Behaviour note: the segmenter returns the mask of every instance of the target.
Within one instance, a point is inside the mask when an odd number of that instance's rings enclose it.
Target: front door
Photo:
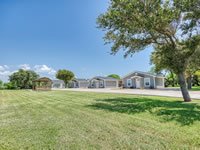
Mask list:
[[[136,79],[136,88],[139,89],[140,89],[140,79]]]

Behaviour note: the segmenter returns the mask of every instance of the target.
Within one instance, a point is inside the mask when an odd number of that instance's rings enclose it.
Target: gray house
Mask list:
[[[138,88],[136,89],[145,88],[164,88],[165,86],[164,84],[165,78],[162,74],[156,75],[156,74],[144,72],[136,71],[137,72],[133,72],[129,74],[124,77],[123,78],[123,84],[124,88]]]
[[[52,80],[52,88],[65,88],[65,84],[63,80]]]
[[[119,80],[111,77],[105,77],[97,76],[93,78],[89,81],[89,88],[118,88],[119,86]]]
[[[72,88],[88,88],[89,84],[89,80],[87,79],[74,79],[70,81],[69,87]]]

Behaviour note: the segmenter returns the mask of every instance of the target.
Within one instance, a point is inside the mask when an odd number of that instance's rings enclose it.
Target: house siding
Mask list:
[[[114,81],[105,81],[105,87],[108,88],[114,88],[118,87],[118,82]]]
[[[140,88],[151,88],[164,87],[163,82],[164,84],[164,78],[158,78],[151,75],[141,73],[137,72],[135,72],[129,75],[124,78],[123,79],[123,87],[126,88],[131,88],[127,86],[127,80],[129,79],[131,79],[132,82],[132,88],[136,88],[136,78],[132,79],[131,78],[134,76],[139,76],[143,78],[140,78]],[[147,78],[151,79],[150,80],[150,87],[145,87],[144,83],[144,79]]]
[[[79,82],[79,87],[82,88],[88,88],[89,84],[89,82],[85,81],[81,82]]]
[[[156,85],[156,87],[159,88],[164,88],[165,87],[164,82],[162,78],[157,78],[155,79]]]

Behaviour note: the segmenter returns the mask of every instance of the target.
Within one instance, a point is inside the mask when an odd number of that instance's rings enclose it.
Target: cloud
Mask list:
[[[52,69],[54,68],[49,67],[46,65],[36,65],[33,67],[32,67],[28,64],[23,64],[19,65],[15,65],[11,66],[5,65],[0,65],[0,80],[2,80],[4,82],[8,82],[9,76],[15,72],[20,68],[26,70],[32,70],[41,75],[42,76],[50,77],[51,78],[55,78],[56,70]]]
[[[52,68],[47,66],[48,65],[36,65],[35,64],[34,69],[37,73],[46,73],[50,75],[55,75],[56,71]]]
[[[0,66],[0,71],[4,71],[9,69],[10,68],[6,65],[2,65],[4,66]]]
[[[19,67],[24,70],[30,70],[31,68],[29,64],[22,64],[17,67]]]

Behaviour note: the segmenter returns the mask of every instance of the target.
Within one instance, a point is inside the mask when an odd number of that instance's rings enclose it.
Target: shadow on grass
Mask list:
[[[97,103],[88,106],[94,109],[102,109],[113,112],[125,113],[130,114],[134,114],[146,112],[150,113],[157,116],[161,117],[162,120],[167,121],[175,121],[181,124],[182,125],[190,125],[194,123],[196,121],[200,121],[200,106],[196,104],[186,104],[180,101],[173,101],[159,100],[158,98],[154,99],[144,97],[138,98],[124,98],[123,97],[119,98],[98,100],[97,99]]]

